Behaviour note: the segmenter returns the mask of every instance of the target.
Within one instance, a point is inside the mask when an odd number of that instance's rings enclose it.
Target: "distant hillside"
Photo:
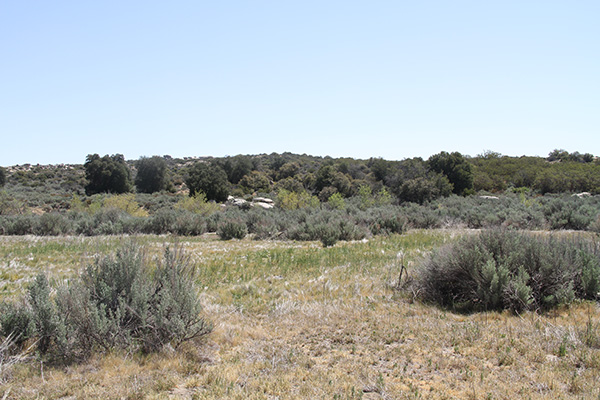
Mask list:
[[[525,190],[531,193],[576,193],[581,192],[600,193],[600,161],[591,154],[570,153],[556,149],[547,158],[537,157],[510,157],[491,152],[475,157],[463,157],[458,153],[439,153],[446,164],[446,170],[434,167],[433,160],[437,155],[427,160],[413,158],[400,161],[390,161],[378,158],[362,159],[321,157],[288,153],[278,154],[240,155],[229,157],[192,157],[176,158],[162,156],[168,168],[169,189],[171,193],[186,192],[186,179],[192,166],[199,162],[216,166],[226,173],[229,187],[228,191],[237,197],[255,193],[273,194],[283,190],[293,192],[305,192],[325,201],[337,193],[343,198],[356,197],[364,187],[373,193],[386,189],[399,203],[408,202],[422,203],[454,192],[466,195],[482,191],[498,193],[511,189]],[[30,206],[56,210],[66,209],[73,195],[85,196],[86,175],[84,164],[34,165],[25,164],[5,168],[7,181],[4,190],[15,198],[25,202]],[[132,182],[135,178],[137,160],[126,160]],[[459,192],[455,189],[460,185],[465,188]]]

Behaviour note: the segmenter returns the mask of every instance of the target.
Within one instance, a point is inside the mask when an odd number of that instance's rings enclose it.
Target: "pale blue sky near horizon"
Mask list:
[[[378,157],[395,160],[419,156],[425,158],[441,151],[458,151],[471,157],[489,150],[512,156],[545,155],[556,148],[600,155],[600,2],[596,1],[350,1],[126,1],[19,1],[0,2],[0,165],[83,163],[87,154],[124,154],[127,159],[156,155],[179,157],[293,152],[321,156],[365,158]]]

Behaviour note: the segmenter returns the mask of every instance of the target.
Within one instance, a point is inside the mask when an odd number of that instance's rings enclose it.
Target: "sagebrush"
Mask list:
[[[189,263],[180,251],[167,248],[162,259],[154,263],[150,262],[143,249],[134,244],[127,244],[113,255],[98,258],[95,263],[86,267],[79,277],[58,286],[54,296],[45,274],[39,274],[29,288],[29,296],[18,303],[6,303],[2,305],[1,334],[6,337],[11,336],[19,344],[35,340],[40,353],[61,361],[85,359],[95,352],[117,349],[147,352],[157,351],[168,345],[176,347],[182,343],[208,334],[213,328],[203,315],[195,283],[195,267]]]
[[[463,311],[476,311],[509,309],[519,312],[525,310],[545,310],[580,299],[596,300],[600,298],[600,251],[598,243],[583,236],[562,238],[549,234],[534,234],[504,230],[488,230],[462,239],[436,251],[423,263],[415,284],[422,299],[450,308]]]

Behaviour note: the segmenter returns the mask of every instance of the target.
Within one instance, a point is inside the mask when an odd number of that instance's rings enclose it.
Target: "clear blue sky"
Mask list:
[[[127,159],[169,154],[175,157],[290,152],[320,155],[400,159],[416,156],[426,157],[446,149],[474,156],[490,149],[508,155],[547,155],[554,147],[600,155],[600,1],[479,1],[346,1],[199,1],[80,1],[45,1],[15,0],[0,2],[0,165],[63,163],[84,163],[87,153],[124,154]]]

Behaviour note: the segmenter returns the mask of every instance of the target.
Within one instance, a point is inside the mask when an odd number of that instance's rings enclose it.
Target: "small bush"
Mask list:
[[[378,208],[370,209],[368,218],[369,228],[373,235],[383,234],[402,233],[406,230],[407,218],[401,214],[399,208],[385,207],[380,207]]]
[[[246,224],[242,219],[234,218],[227,218],[219,223],[217,230],[217,234],[221,240],[242,239],[247,235],[248,231]]]
[[[294,210],[302,208],[313,208],[318,207],[319,203],[319,199],[314,196],[310,195],[304,191],[298,192],[291,192],[282,188],[277,195],[276,202],[279,207],[285,210]]]
[[[177,251],[165,250],[164,258],[154,267],[148,264],[142,250],[133,244],[118,250],[115,255],[99,259],[92,265],[88,266],[79,278],[59,287],[56,296],[52,297],[46,276],[40,274],[30,287],[26,306],[20,307],[2,305],[3,312],[0,320],[3,335],[10,334],[22,341],[28,338],[36,338],[41,354],[51,354],[56,360],[71,361],[88,357],[95,351],[108,351],[112,349],[122,349],[147,352],[156,351],[169,343],[175,347],[184,342],[210,333],[211,326],[201,315],[201,308],[194,283],[196,269]]]
[[[338,210],[343,210],[346,208],[346,204],[344,199],[342,195],[339,193],[334,193],[328,198],[327,203],[330,208]]]
[[[562,304],[567,304],[578,298],[591,300],[600,298],[600,250],[595,243],[581,238],[569,240],[558,239],[551,236],[534,236],[512,231],[490,230],[475,236],[468,236],[453,244],[440,249],[425,261],[421,269],[416,283],[423,299],[443,306],[465,311],[510,309],[516,312],[529,309],[547,310]]]
[[[50,299],[50,288],[45,274],[39,274],[29,289],[29,300],[32,310],[33,318],[35,325],[35,333],[38,340],[38,349],[44,354],[49,348],[56,329],[56,324],[55,309]]]
[[[37,217],[33,215],[17,215],[15,216],[7,217],[7,224],[6,233],[13,235],[23,235],[34,234],[38,228],[37,227]]]
[[[313,239],[317,239],[322,242],[323,247],[330,247],[336,244],[339,239],[339,233],[335,227],[329,224],[323,223],[312,226],[310,230]]]
[[[19,347],[34,335],[35,325],[33,320],[33,316],[30,309],[25,304],[4,303],[0,303],[0,337],[11,337],[13,343]]]
[[[177,212],[172,209],[164,208],[159,210],[152,216],[147,219],[145,229],[146,233],[153,234],[161,234],[170,233],[174,232],[174,227],[177,220]]]
[[[199,214],[204,216],[208,216],[220,210],[220,206],[214,202],[208,202],[203,192],[198,192],[192,196],[186,197],[179,200],[174,208],[188,211],[192,213]]]
[[[121,210],[130,215],[136,217],[148,217],[148,212],[144,209],[137,203],[135,195],[131,193],[126,194],[112,195],[113,196],[106,197],[103,203],[103,208],[115,208]]]
[[[174,232],[179,235],[190,236],[195,236],[200,235],[206,232],[207,228],[206,223],[201,215],[195,214],[188,212],[179,212],[175,221],[174,228]]]
[[[279,227],[277,223],[277,219],[274,214],[274,210],[268,210],[259,209],[255,207],[246,214],[246,223],[248,230],[248,232],[254,234],[254,239],[257,240],[271,239],[276,237],[279,232]]]
[[[56,236],[69,233],[71,228],[70,225],[70,221],[62,214],[56,213],[45,213],[39,218],[39,222],[37,226],[37,234],[45,236]]]

